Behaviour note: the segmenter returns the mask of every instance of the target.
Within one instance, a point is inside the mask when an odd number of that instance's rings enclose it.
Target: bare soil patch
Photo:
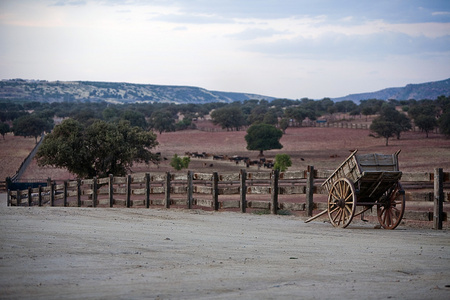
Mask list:
[[[425,138],[425,134],[421,132],[411,132],[403,133],[400,139],[389,139],[389,146],[385,146],[385,139],[370,137],[370,130],[355,129],[303,127],[299,128],[288,128],[281,140],[284,149],[265,151],[266,159],[273,159],[277,153],[285,153],[290,155],[293,161],[293,165],[289,170],[305,170],[308,165],[313,165],[315,169],[328,170],[333,170],[341,164],[355,148],[362,153],[380,153],[389,154],[401,150],[399,158],[400,169],[405,172],[433,172],[434,168],[442,168],[450,171],[450,139],[435,133],[430,133],[429,138]],[[246,150],[245,131],[216,131],[187,130],[183,131],[164,133],[157,136],[159,144],[153,151],[161,152],[163,159],[159,165],[134,164],[132,172],[158,172],[173,171],[169,164],[171,158],[174,154],[183,155],[187,152],[205,152],[210,154],[231,156],[236,155],[257,159],[258,152]],[[0,138],[0,174],[1,178],[14,175],[22,162],[34,146],[34,139],[29,139],[7,135],[5,142]],[[237,165],[231,162],[214,160],[210,159],[192,159],[189,169],[201,172],[236,172],[245,167],[243,163]],[[34,160],[23,176],[22,180],[45,180],[49,177],[56,180],[67,180],[76,177],[65,170],[46,167],[38,167]],[[212,128],[216,126],[206,122],[203,127],[207,124]],[[257,170],[256,166],[250,170]]]

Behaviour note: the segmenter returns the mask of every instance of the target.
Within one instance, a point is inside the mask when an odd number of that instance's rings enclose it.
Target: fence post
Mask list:
[[[146,197],[145,201],[146,205],[146,208],[149,208],[150,204],[150,191],[151,193],[150,186],[150,182],[151,180],[150,173],[145,173],[145,177],[146,191]]]
[[[114,185],[113,187],[114,179],[113,174],[109,174],[109,180],[108,185],[109,183],[109,192],[108,190],[109,197],[109,203],[110,207],[113,207],[114,203]]]
[[[32,204],[32,188],[30,187],[28,187],[28,206],[31,206]]]
[[[308,217],[311,217],[313,213],[314,204],[313,200],[314,182],[314,166],[308,166],[307,172],[306,189],[306,200],[305,209]]]
[[[82,194],[81,187],[81,179],[77,179],[77,206],[80,207],[81,207],[81,192]]]
[[[277,214],[278,208],[278,186],[279,174],[279,170],[274,170],[272,171],[271,186],[271,213],[273,214]]]
[[[63,197],[64,195],[63,203],[64,207],[67,207],[67,196],[68,182],[66,181],[64,181],[64,186]]]
[[[247,173],[245,169],[241,169],[240,174],[240,202],[241,212],[244,213],[246,212],[247,203],[246,198],[246,193],[247,189],[246,185]]]
[[[166,172],[165,193],[165,197],[164,204],[165,208],[170,208],[170,199],[171,181],[171,176],[170,172]]]
[[[187,208],[190,209],[192,208],[193,196],[193,171],[188,171],[187,178]]]
[[[38,187],[38,206],[42,206],[42,187],[40,184]]]
[[[444,199],[443,188],[443,169],[441,168],[435,168],[434,173],[434,207],[433,220],[434,224],[433,225],[433,229],[440,230],[442,229],[443,225],[443,203]]]
[[[16,206],[20,206],[21,204],[21,192],[22,191],[18,190],[16,192]]]
[[[55,201],[55,183],[53,182],[51,182],[50,187],[50,204],[52,207],[56,204],[54,203]]]
[[[218,184],[219,179],[218,174],[217,172],[213,172],[212,181],[212,190],[213,204],[213,208],[215,211],[219,210],[219,204],[218,197],[219,193]]]
[[[131,180],[131,175],[127,175],[126,184],[126,207],[129,208],[131,207],[131,184],[132,178]]]
[[[92,201],[94,209],[96,207],[98,186],[98,182],[97,177],[93,177],[93,188]]]

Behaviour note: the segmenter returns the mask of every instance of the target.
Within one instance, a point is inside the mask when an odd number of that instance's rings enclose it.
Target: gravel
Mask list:
[[[184,209],[24,207],[6,207],[6,194],[0,195],[0,299],[257,299],[450,299],[450,236],[448,231],[400,227],[392,231],[374,228],[374,224],[354,222],[346,229],[335,228],[322,220],[304,224],[304,217],[247,214]]]

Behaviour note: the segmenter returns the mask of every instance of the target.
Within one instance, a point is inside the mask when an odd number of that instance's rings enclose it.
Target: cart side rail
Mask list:
[[[321,186],[325,186],[329,190],[335,181],[342,177],[348,178],[356,182],[359,178],[361,174],[361,170],[355,157],[358,150],[352,152],[350,156],[323,182]]]

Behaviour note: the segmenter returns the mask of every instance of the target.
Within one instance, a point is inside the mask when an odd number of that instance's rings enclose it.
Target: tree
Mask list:
[[[256,124],[249,127],[245,139],[247,143],[247,150],[256,150],[260,151],[260,155],[262,158],[264,150],[278,149],[282,149],[283,145],[279,142],[283,134],[281,130],[272,125],[262,123]]]
[[[386,147],[388,144],[388,139],[396,135],[399,140],[401,132],[411,129],[411,122],[407,116],[400,112],[391,104],[385,103],[380,110],[380,115],[374,119],[370,127],[370,130],[383,137],[386,138]]]
[[[270,109],[264,114],[263,123],[274,125],[276,125],[278,122],[278,118],[277,113],[274,109]]]
[[[55,128],[52,133],[47,135],[37,153],[37,157],[38,165],[43,166],[48,165],[56,167],[64,168],[81,178],[85,177],[104,176],[111,174],[118,176],[123,176],[130,170],[134,162],[143,162],[148,163],[158,161],[159,157],[148,150],[157,145],[156,136],[151,132],[145,131],[138,127],[132,127],[128,121],[121,120],[119,123],[110,123],[100,120],[98,120],[86,128],[80,123],[73,119],[67,119]]]
[[[275,161],[273,169],[276,170],[278,170],[282,172],[286,171],[288,167],[290,167],[292,164],[291,158],[289,155],[285,154],[277,154],[275,157]]]
[[[225,128],[228,130],[233,128],[237,131],[239,131],[241,127],[246,124],[244,115],[239,107],[233,106],[227,106],[215,110],[211,113],[211,117],[214,124],[219,125],[223,128]]]
[[[428,133],[433,130],[437,125],[438,127],[438,122],[436,116],[439,115],[439,109],[434,101],[430,100],[421,100],[413,106],[409,108],[408,113],[414,120],[415,125],[417,125],[420,129],[426,133],[426,137],[428,138]]]
[[[129,121],[131,126],[137,126],[143,129],[147,129],[147,122],[146,122],[144,114],[138,111],[127,109],[121,115],[121,119],[123,119]]]
[[[283,134],[287,133],[286,132],[286,130],[289,126],[289,119],[287,118],[282,118],[280,121],[279,125],[281,130],[282,130]]]
[[[0,125],[0,133],[3,137],[4,140],[5,138],[5,134],[9,132],[10,132],[10,126],[6,123],[1,122]]]
[[[171,166],[176,170],[178,170],[178,171],[184,168],[188,168],[190,162],[190,158],[188,157],[184,157],[182,158],[177,156],[179,155],[175,154],[174,155],[171,160],[170,165]]]
[[[150,126],[161,134],[163,133],[161,132],[166,132],[175,131],[175,121],[171,113],[167,110],[160,110],[153,112],[150,118]]]
[[[396,123],[389,121],[387,121],[383,119],[378,117],[379,118],[374,119],[371,125],[370,126],[370,130],[375,132],[376,133],[380,136],[384,137],[386,140],[386,146],[388,146],[388,140],[389,138],[394,136],[398,129]]]
[[[439,119],[439,124],[440,132],[446,135],[446,136],[450,136],[450,110],[441,115],[441,116]]]
[[[415,119],[415,123],[423,132],[424,130],[426,134],[426,138],[428,138],[428,133],[434,129],[438,124],[437,120],[434,116],[426,115],[418,115]]]
[[[20,117],[13,122],[13,131],[15,135],[20,136],[25,136],[23,137],[31,136],[35,137],[36,144],[37,142],[37,137],[41,136],[44,131],[51,130],[53,126],[53,121],[47,120],[40,118],[35,115],[31,114],[32,115],[28,115]]]

